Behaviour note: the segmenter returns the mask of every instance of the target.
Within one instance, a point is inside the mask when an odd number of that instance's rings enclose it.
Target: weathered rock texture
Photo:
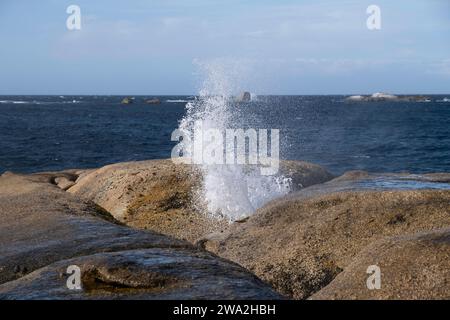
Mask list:
[[[0,178],[0,299],[82,298],[87,299],[145,298],[150,299],[175,298],[184,299],[201,298],[252,299],[281,298],[271,288],[242,268],[192,246],[187,242],[170,238],[156,233],[134,230],[121,224],[106,211],[92,202],[64,191],[55,184],[60,176],[73,181],[75,172],[39,174],[27,176],[5,173]],[[66,285],[67,277],[65,273],[69,265],[77,265],[81,268],[83,291],[69,290]]]
[[[209,233],[224,230],[228,227],[228,222],[217,220],[205,214],[205,208],[201,201],[200,191],[202,187],[201,182],[201,172],[195,167],[191,165],[175,164],[170,160],[152,160],[147,161],[123,163],[111,165],[90,172],[79,179],[68,191],[85,199],[91,200],[106,209],[118,220],[135,228],[151,230],[181,239],[185,239],[192,242]],[[281,172],[292,179],[292,183],[295,190],[332,179],[332,175],[320,166],[304,162],[292,161],[282,161],[280,168]]]
[[[445,299],[450,299],[450,228],[431,232],[387,238],[368,246],[354,258],[352,263],[327,286],[314,295],[311,299],[430,299],[434,298]],[[366,282],[368,277],[367,268],[373,264],[380,268],[381,273],[379,289],[368,290]]]
[[[107,210],[118,220],[134,228],[150,230],[174,236],[178,238],[192,240],[203,234],[213,231],[219,225],[219,221],[213,221],[199,212],[198,208],[194,206],[196,196],[195,192],[201,185],[200,173],[191,166],[179,164],[175,165],[171,160],[159,160],[113,164],[93,171],[77,180],[76,185],[69,189],[68,192],[93,201]]]
[[[0,299],[39,299],[43,298],[80,299],[164,299],[168,298],[187,299],[265,299],[280,298],[284,295],[299,299],[436,299],[449,298],[450,190],[391,190],[392,186],[403,185],[413,188],[429,187],[429,183],[449,183],[450,175],[445,173],[414,176],[405,174],[376,176],[360,171],[351,172],[330,181],[332,176],[321,167],[303,162],[285,161],[281,163],[281,172],[292,179],[295,192],[283,198],[270,202],[249,218],[230,225],[206,216],[197,192],[201,187],[201,174],[195,167],[171,163],[170,159],[110,165],[96,170],[68,170],[63,172],[22,175],[6,173],[0,177]],[[68,290],[66,268],[74,264],[81,268],[83,291]],[[368,290],[366,284],[368,265],[378,265],[382,271],[382,286],[380,290]],[[282,295],[278,294],[241,266],[268,282]],[[198,239],[196,248],[183,239],[193,242]],[[202,247],[222,257],[203,251]]]
[[[450,227],[450,190],[408,190],[398,191],[376,190],[357,190],[348,183],[350,176],[355,180],[369,175],[361,173],[353,173],[343,178],[321,185],[317,185],[286,197],[272,202],[259,210],[244,223],[233,224],[226,233],[211,234],[198,242],[207,249],[227,259],[237,262],[271,284],[281,293],[299,299],[307,298],[327,285],[345,269],[346,280],[354,276],[356,280],[369,277],[364,271],[362,276],[356,275],[356,267],[349,267],[353,262],[362,269],[367,261],[359,262],[358,254],[373,242],[391,237],[417,233]],[[400,280],[403,275],[399,274],[396,284],[400,285],[397,292],[405,288],[403,297],[414,297],[415,293],[407,291],[408,284]],[[436,290],[429,290],[426,296],[432,298],[443,298],[442,291]],[[440,262],[432,268],[446,268],[445,255],[440,255]],[[411,251],[410,261],[414,261],[416,254]],[[440,285],[439,276],[433,285]],[[447,281],[445,291],[450,289]],[[356,298],[367,296],[355,294]]]
[[[56,262],[34,272],[17,280],[0,285],[0,299],[278,299],[283,298],[273,291],[265,284],[242,268],[205,252],[179,248],[152,248],[105,253],[100,253]],[[72,265],[80,267],[82,276],[81,280],[82,290],[69,290],[67,286],[68,277],[67,268]]]

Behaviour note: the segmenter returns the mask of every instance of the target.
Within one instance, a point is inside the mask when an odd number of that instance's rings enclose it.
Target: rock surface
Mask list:
[[[121,224],[106,211],[92,202],[61,190],[55,183],[57,175],[67,177],[67,173],[54,174],[48,173],[27,176],[5,173],[0,178],[0,299],[82,298],[86,299],[147,298],[167,298],[190,299],[194,298],[259,299],[281,298],[272,289],[241,267],[192,246],[187,242],[170,238],[156,233],[134,230]],[[83,291],[73,291],[66,287],[66,267],[77,264],[83,272],[82,279]]]
[[[58,177],[54,179],[55,184],[63,190],[65,191],[71,187],[75,185],[75,181],[71,180],[70,178],[64,177]]]
[[[219,223],[211,220],[198,212],[197,208],[193,206],[196,189],[200,186],[200,173],[189,165],[175,164],[169,160],[146,161],[114,164],[93,171],[77,180],[76,185],[69,189],[68,192],[97,203],[108,211],[118,220],[132,227],[142,229],[151,230],[165,234],[172,235],[178,238],[193,240],[206,233],[213,231]]]
[[[227,259],[237,262],[271,284],[281,293],[299,299],[307,298],[327,285],[339,274],[349,268],[346,279],[352,277],[351,263],[358,261],[357,255],[369,245],[384,238],[404,235],[450,227],[450,190],[379,190],[361,189],[355,182],[370,175],[363,172],[354,172],[345,176],[321,185],[316,185],[281,199],[273,201],[259,210],[245,222],[232,225],[226,233],[211,234],[198,242],[207,249]],[[428,298],[442,298],[441,291],[429,291]],[[399,290],[405,289],[405,295],[413,297],[414,293],[408,293],[407,286],[400,286]],[[446,264],[440,264],[438,268],[445,268]],[[438,285],[441,281],[437,279],[434,285]],[[438,175],[441,180],[446,175]],[[448,282],[446,290],[450,289]]]
[[[105,253],[100,253],[56,262],[27,275],[17,280],[0,285],[0,299],[203,299],[283,299],[260,280],[250,274],[242,268],[205,252],[179,248],[153,248]],[[82,290],[68,290],[67,282],[70,275],[67,271],[68,266],[78,266],[81,270],[81,282]]]
[[[26,175],[6,173],[0,177],[0,299],[214,299],[276,299],[288,296],[298,299],[450,299],[449,269],[450,257],[450,174],[442,173],[421,175],[395,174],[374,175],[361,171],[352,171],[332,180],[332,175],[319,166],[297,161],[282,161],[280,169],[283,174],[291,178],[295,192],[267,204],[250,217],[230,225],[204,215],[196,193],[201,186],[201,173],[193,166],[175,164],[169,159],[115,164],[94,170],[73,170]],[[380,290],[368,290],[366,284],[368,265],[379,265],[382,271],[382,286]],[[82,290],[69,290],[66,285],[69,265],[78,265],[82,271]],[[281,295],[276,293],[253,274],[271,284]],[[183,238],[196,243],[196,248]]]
[[[157,98],[153,98],[151,99],[146,99],[145,102],[147,104],[159,104],[162,102]]]
[[[170,160],[152,160],[146,161],[113,164],[90,172],[76,181],[76,185],[70,188],[68,192],[97,203],[108,211],[118,220],[135,228],[151,230],[181,239],[185,239],[192,242],[203,236],[212,232],[219,232],[225,230],[228,226],[227,222],[214,219],[206,215],[198,193],[201,188],[201,172],[193,166],[184,164],[175,164]],[[298,190],[304,187],[330,180],[333,176],[320,166],[300,161],[282,161],[280,167],[281,172],[292,179],[293,190]]]
[[[436,298],[449,300],[450,296],[450,229],[446,229],[423,233],[387,238],[379,241],[367,247],[355,257],[352,263],[327,286],[310,298],[314,299],[431,299]],[[379,289],[368,290],[366,282],[368,277],[367,268],[372,265],[379,266],[381,273]]]

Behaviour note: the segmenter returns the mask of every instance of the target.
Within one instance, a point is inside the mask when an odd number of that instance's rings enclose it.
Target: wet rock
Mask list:
[[[286,177],[291,178],[292,184],[292,191],[297,191],[310,186],[322,184],[333,179],[335,177],[324,168],[318,165],[307,162],[302,161],[282,160],[280,163],[280,173]]]
[[[205,252],[179,248],[153,248],[117,252],[101,253],[56,262],[33,272],[23,278],[0,285],[0,299],[237,299],[278,299],[283,298],[261,281],[242,268]],[[81,290],[71,289],[67,285],[70,276],[67,272],[68,266],[77,266],[81,272]]]

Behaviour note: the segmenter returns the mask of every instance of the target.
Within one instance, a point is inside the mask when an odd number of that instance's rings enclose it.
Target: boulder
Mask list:
[[[76,185],[70,188],[68,192],[97,203],[113,215],[115,219],[135,228],[150,230],[193,242],[206,235],[213,232],[223,232],[229,225],[227,221],[220,220],[205,213],[205,205],[199,195],[199,191],[202,186],[201,171],[195,166],[184,164],[176,164],[170,160],[151,160],[144,161],[114,164],[90,172],[77,180]],[[282,161],[280,167],[281,172],[292,179],[293,190],[298,190],[304,187],[330,180],[333,176],[323,168],[317,165],[298,161]]]
[[[238,263],[268,282],[282,294],[298,299],[306,299],[327,285],[339,274],[347,269],[361,251],[369,245],[384,238],[434,230],[450,226],[450,190],[390,190],[362,189],[357,182],[371,175],[361,172],[355,172],[324,184],[313,186],[271,202],[259,210],[247,220],[233,225],[224,233],[213,233],[200,240],[198,244],[220,256]]]
[[[5,173],[0,178],[0,299],[119,299],[124,298],[157,299],[171,298],[184,299],[202,298],[233,299],[272,299],[281,297],[265,284],[242,268],[195,247],[184,241],[178,240],[152,232],[134,230],[120,223],[105,210],[91,201],[63,191],[53,183],[56,177],[51,173],[28,175]],[[66,284],[68,279],[67,268],[72,265],[78,266],[82,272],[82,290],[69,290]]]
[[[134,228],[149,230],[192,241],[203,235],[216,230],[220,227],[220,221],[216,221],[205,215],[193,204],[197,203],[195,190],[199,189],[201,182],[201,173],[194,167],[189,165],[175,164],[170,160],[152,160],[146,161],[113,164],[93,171],[77,180],[76,185],[69,189],[68,192],[92,201],[103,207],[114,216],[117,220]]]
[[[280,174],[286,177],[291,178],[291,183],[292,191],[298,191],[304,188],[309,187],[315,185],[320,185],[333,179],[335,177],[323,167],[316,164],[311,163],[303,161],[285,160],[280,160]]]

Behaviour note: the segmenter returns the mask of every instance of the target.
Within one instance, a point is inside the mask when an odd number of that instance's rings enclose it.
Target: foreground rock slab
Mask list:
[[[119,299],[124,298],[157,299],[169,298],[190,299],[194,298],[253,299],[264,299],[281,298],[271,288],[241,267],[198,249],[186,242],[155,233],[134,230],[122,224],[97,204],[64,191],[57,184],[58,177],[74,181],[75,172],[63,172],[30,175],[26,176],[6,173],[0,177],[0,299],[64,299],[69,298],[92,299]],[[82,271],[82,291],[69,290],[66,284],[68,276],[66,272],[69,265],[78,265]]]
[[[327,286],[310,298],[314,299],[426,299],[436,298],[443,299],[450,299],[450,228],[431,232],[388,238],[378,241],[367,247],[354,258],[352,263]],[[381,273],[379,289],[368,290],[367,283],[367,267],[372,265],[379,266]]]
[[[354,276],[357,282],[363,277],[368,277],[363,266],[370,261],[359,262],[358,254],[377,241],[393,237],[431,231],[450,227],[450,190],[413,189],[409,190],[392,190],[373,187],[379,179],[362,172],[354,172],[324,184],[310,187],[299,192],[271,202],[259,210],[245,222],[233,224],[226,233],[212,233],[198,243],[218,255],[242,265],[270,284],[280,292],[297,299],[305,299],[325,287],[343,271],[347,280]],[[422,288],[428,298],[442,298],[446,297],[441,290],[425,290],[431,286],[438,286],[442,283],[439,274],[436,279],[429,277],[431,282]],[[404,273],[398,273],[395,282],[398,286],[398,291],[404,290],[404,298],[413,298],[415,293],[408,290],[409,284],[400,280]],[[438,252],[439,261],[433,268],[447,268],[446,259],[446,249]],[[426,175],[426,181],[446,181],[448,175]],[[420,261],[421,250],[409,251],[409,262]],[[370,188],[363,188],[361,181],[371,180]],[[450,283],[446,281],[445,290],[450,290]],[[394,291],[389,294],[385,293],[386,297],[396,296]],[[353,263],[360,267],[357,272],[355,267],[349,267]],[[355,292],[355,297],[366,297]],[[399,265],[404,266],[406,271],[406,265],[399,260]],[[396,254],[392,254],[392,259],[396,258]],[[347,297],[344,294],[337,297]]]
[[[0,286],[0,299],[237,299],[280,299],[281,297],[273,291],[264,283],[240,267],[205,252],[197,252],[187,249],[154,248],[150,249],[131,250],[109,253],[102,253],[56,262],[15,281],[9,282]],[[66,272],[67,267],[73,265],[78,266],[82,273],[81,285],[83,290],[69,290],[66,283],[69,276]]]

